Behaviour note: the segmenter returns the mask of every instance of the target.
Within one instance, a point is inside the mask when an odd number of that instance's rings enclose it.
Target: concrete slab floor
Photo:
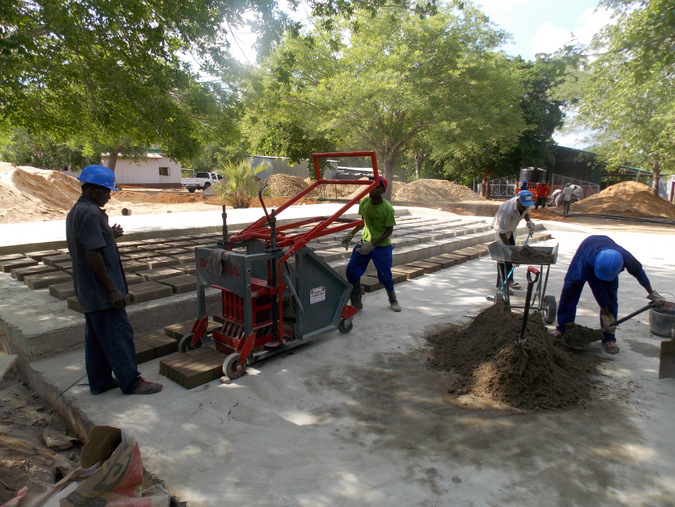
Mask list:
[[[165,390],[153,396],[123,396],[118,390],[91,397],[85,384],[83,351],[75,351],[29,364],[48,388],[64,393],[59,399],[92,424],[122,427],[137,438],[146,469],[164,481],[170,492],[190,506],[236,504],[251,506],[438,505],[675,505],[675,379],[658,379],[660,337],[651,335],[646,312],[623,324],[617,334],[622,353],[608,357],[596,342],[584,352],[608,358],[597,381],[603,388],[588,407],[555,412],[522,414],[462,409],[448,403],[444,376],[424,368],[425,332],[452,323],[466,324],[491,303],[484,297],[494,290],[495,263],[485,256],[396,286],[403,312],[390,312],[384,291],[364,294],[364,310],[356,316],[353,329],[348,335],[334,331],[288,353],[250,366],[246,375],[227,385],[216,381],[189,391],[159,375],[158,360],[140,365],[141,373],[149,380],[162,382]],[[609,234],[641,261],[655,289],[669,299],[675,299],[675,236],[616,232]],[[580,228],[554,229],[557,224],[547,224],[554,238],[546,244],[560,243],[558,262],[551,269],[547,293],[559,297],[565,271],[579,243],[593,231]],[[645,291],[625,272],[620,279],[620,317],[646,304]],[[597,307],[589,289],[584,290],[576,322],[597,328]],[[524,268],[518,268],[515,278],[524,284]]]

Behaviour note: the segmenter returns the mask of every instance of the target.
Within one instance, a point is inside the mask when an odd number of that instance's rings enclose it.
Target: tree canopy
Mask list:
[[[244,131],[255,149],[274,155],[305,156],[317,146],[332,146],[341,150],[367,147],[376,151],[386,177],[392,178],[395,165],[408,150],[424,149],[438,157],[470,151],[476,146],[500,144],[512,145],[526,127],[518,107],[524,92],[518,69],[502,54],[495,51],[505,34],[494,29],[484,15],[469,5],[457,8],[444,8],[434,15],[422,16],[409,12],[379,10],[376,14],[356,12],[357,23],[342,23],[330,29],[318,28],[305,36],[289,35],[262,65],[261,73],[254,77],[246,94]],[[287,134],[283,137],[272,134],[277,130]]]
[[[582,69],[587,75],[579,105],[580,119],[599,133],[599,149],[611,165],[645,165],[654,172],[654,189],[656,193],[660,173],[675,171],[675,50],[675,11],[671,0],[632,1],[628,0],[607,0],[604,4],[615,9],[615,23],[606,27],[594,40],[590,49],[585,50],[594,57],[582,61]]]

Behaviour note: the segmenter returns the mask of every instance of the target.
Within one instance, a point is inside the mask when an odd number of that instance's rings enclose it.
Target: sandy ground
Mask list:
[[[11,442],[12,453],[0,453],[0,503],[13,497],[19,487],[29,485],[32,490],[41,486],[46,487],[59,478],[58,474],[78,466],[79,452],[76,441],[66,440],[71,444],[63,444],[66,433],[65,424],[27,385],[16,370],[11,370],[0,382],[0,399],[2,406],[0,413],[0,435],[4,442]],[[532,211],[533,219],[559,220],[572,224],[580,224],[598,231],[631,231],[659,234],[675,234],[672,225],[665,225],[604,218],[584,217],[561,217],[556,209]],[[156,196],[158,192],[142,192],[124,191],[128,194],[136,195],[138,199],[127,198],[111,210],[112,217],[124,208],[135,214],[158,213],[169,213],[182,211],[214,210],[218,205],[206,203],[206,196],[192,200],[196,202],[147,202],[148,197]],[[440,206],[444,210],[466,215],[492,216],[500,202],[479,201],[474,203],[461,203]],[[578,420],[580,439],[584,431],[584,426],[608,418],[607,407],[602,401],[589,411],[580,411]],[[168,192],[171,201],[187,200],[195,196],[184,191]],[[370,376],[354,371],[350,374],[367,390]],[[443,446],[446,439],[452,436],[441,434],[433,437],[434,445]],[[377,425],[378,414],[374,413],[364,423]],[[626,397],[633,391],[629,380],[624,388]],[[446,415],[461,420],[467,417],[455,413]],[[266,205],[279,205],[281,200],[269,200]],[[609,447],[612,443],[609,435],[605,435],[605,444]],[[453,440],[461,439],[461,422],[459,434],[452,435]],[[326,382],[344,382],[329,376]],[[430,437],[430,427],[421,432]],[[490,416],[482,424],[489,426]],[[433,476],[427,476],[425,480],[433,482]],[[373,399],[371,403],[381,405],[380,401]],[[508,429],[502,428],[506,433],[504,438],[508,438]],[[604,442],[592,442],[601,447]],[[76,446],[68,449],[60,449],[70,445]],[[375,365],[389,368],[393,365]],[[596,474],[606,473],[597,469]],[[620,414],[612,414],[610,420]],[[426,409],[421,402],[420,410]],[[10,446],[2,446],[5,451]],[[60,436],[55,440],[55,434]]]

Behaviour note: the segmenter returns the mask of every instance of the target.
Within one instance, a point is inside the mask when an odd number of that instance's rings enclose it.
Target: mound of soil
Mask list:
[[[308,184],[300,177],[283,174],[272,174],[264,181],[268,184],[268,188],[271,196],[289,198],[294,197],[302,191],[307,188]]]
[[[476,201],[484,200],[483,198],[464,185],[459,185],[446,180],[428,179],[420,179],[406,184],[400,188],[395,188],[393,194],[393,198],[398,201],[411,202],[422,204],[427,204],[440,205],[445,202],[453,202]]]
[[[627,181],[613,185],[598,193],[573,204],[571,210],[576,213],[608,214],[650,218],[675,218],[675,205],[660,197],[654,195],[651,188],[641,183],[632,181]]]
[[[520,336],[522,324],[522,315],[513,313],[503,302],[498,302],[480,313],[469,326],[463,329],[449,328],[425,337],[433,349],[426,363],[432,369],[450,373],[449,393],[456,398],[467,394],[494,404],[525,410],[556,410],[582,405],[589,402],[598,364],[603,360],[596,356],[570,352],[564,345],[556,342],[548,332],[538,312],[532,311],[528,320],[523,349],[528,355],[522,375],[519,370],[519,353],[516,341]]]

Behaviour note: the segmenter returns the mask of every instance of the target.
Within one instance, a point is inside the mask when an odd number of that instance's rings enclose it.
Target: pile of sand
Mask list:
[[[399,188],[394,187],[394,200],[398,201],[437,205],[442,203],[453,202],[480,201],[485,199],[464,185],[459,185],[446,180],[428,179],[420,179],[415,181],[408,183]]]
[[[519,356],[516,341],[520,336],[522,325],[522,314],[514,314],[502,301],[481,312],[467,328],[459,330],[453,328],[434,333],[426,338],[433,348],[427,363],[430,368],[446,372],[450,381],[448,391],[456,400],[468,395],[491,405],[528,410],[551,410],[583,405],[589,401],[597,373],[596,367],[602,360],[597,356],[568,350],[564,345],[557,343],[547,331],[539,312],[533,311],[529,315],[523,347],[528,357],[521,377],[519,370]]]
[[[308,184],[300,177],[283,174],[271,174],[265,181],[268,185],[267,189],[269,190],[271,196],[290,198],[295,196],[308,187]]]
[[[76,179],[59,171],[39,169],[28,166],[22,166],[18,167],[13,164],[0,162],[0,223],[9,223],[63,219],[81,194],[81,187]],[[113,205],[120,205],[118,201],[111,200]]]
[[[611,186],[597,194],[588,197],[576,203],[572,204],[571,211],[578,213],[603,214],[653,218],[675,218],[675,205],[660,197],[654,195],[651,188],[641,183],[632,181],[626,181]]]

